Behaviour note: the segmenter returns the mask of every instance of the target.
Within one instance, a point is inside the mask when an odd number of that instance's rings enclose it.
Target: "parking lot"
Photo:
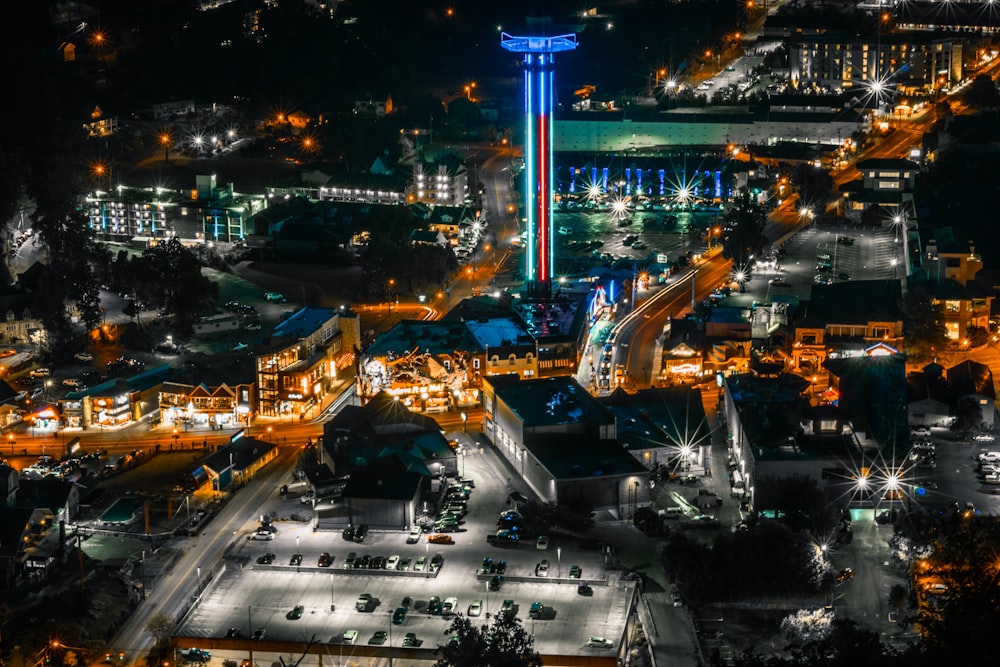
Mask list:
[[[852,225],[830,225],[818,223],[805,228],[783,244],[784,256],[778,259],[778,270],[758,270],[747,286],[748,291],[773,295],[793,294],[805,299],[820,275],[831,282],[842,282],[846,280],[883,280],[902,277],[903,243],[897,242],[894,230]],[[817,267],[823,262],[829,263],[828,271],[820,271]]]
[[[407,531],[371,530],[362,544],[346,541],[340,532],[313,531],[310,522],[275,521],[278,532],[272,541],[237,539],[225,569],[205,589],[177,632],[181,644],[232,646],[232,651],[214,651],[219,657],[242,660],[251,641],[256,662],[268,665],[268,649],[282,649],[268,642],[305,642],[314,636],[333,655],[368,655],[368,641],[379,630],[389,634],[385,645],[402,648],[405,633],[415,633],[419,649],[431,650],[448,641],[449,617],[428,614],[429,599],[457,597],[456,610],[464,614],[475,600],[483,603],[478,623],[499,612],[505,600],[513,600],[515,612],[534,636],[536,649],[543,654],[618,656],[635,590],[632,583],[621,581],[618,572],[606,572],[601,552],[573,537],[551,534],[547,549],[538,549],[533,539],[513,548],[489,545],[485,536],[496,531],[497,516],[507,507],[508,488],[505,476],[493,454],[469,447],[463,460],[464,474],[476,481],[465,522],[451,535],[454,545],[429,544],[425,534],[417,544],[406,544]],[[408,570],[344,568],[349,554],[409,558]],[[500,590],[488,590],[489,575],[479,572],[485,557],[506,560],[507,567]],[[265,509],[285,517],[301,506],[297,498],[274,494]],[[429,562],[436,553],[445,558],[439,572],[413,571],[419,557]],[[391,616],[407,595],[414,599],[402,624],[391,624]],[[612,639],[610,648],[584,646],[591,635]],[[374,598],[369,611],[357,611],[356,602],[363,592]],[[536,576],[536,567],[543,558],[550,562],[547,577]],[[529,619],[528,610],[535,601],[544,605],[537,619]],[[318,557],[325,551],[333,558],[330,567],[318,567]],[[223,639],[235,628],[239,640],[205,643],[208,638]],[[579,582],[588,582],[593,595],[579,595]],[[583,570],[580,580],[568,576],[573,564]],[[300,619],[287,616],[298,605],[305,607]],[[270,565],[256,562],[265,553],[275,554]],[[355,643],[344,643],[345,632],[357,631]],[[301,566],[289,565],[295,553],[302,554]],[[263,630],[263,640],[248,640],[256,631]]]

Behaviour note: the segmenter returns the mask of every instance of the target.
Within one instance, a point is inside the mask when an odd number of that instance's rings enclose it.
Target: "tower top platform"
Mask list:
[[[501,36],[501,45],[504,49],[516,53],[554,53],[572,50],[577,47],[576,34],[569,34],[554,36],[514,36],[504,32]]]

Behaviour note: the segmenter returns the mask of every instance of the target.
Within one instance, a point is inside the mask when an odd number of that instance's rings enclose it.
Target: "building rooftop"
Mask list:
[[[694,447],[710,444],[711,430],[706,417],[700,391],[689,387],[647,388],[631,394],[619,388],[606,398],[598,399],[603,406],[615,415],[618,442],[628,450],[641,450],[656,447],[673,447],[679,449],[686,446]]]
[[[534,380],[527,380],[496,388],[496,394],[522,421],[525,428],[573,423],[614,424],[614,417],[593,397],[570,376],[557,376]]]
[[[416,351],[433,355],[444,354],[455,354],[461,352],[474,353],[483,351],[482,347],[465,322],[457,321],[439,321],[405,320],[400,322],[387,332],[379,336],[368,348],[367,353],[371,357],[399,356]]]
[[[313,334],[332,318],[337,315],[337,311],[333,309],[303,307],[273,328],[273,336],[287,336],[297,339],[303,339]]]
[[[494,348],[521,343],[533,343],[532,339],[520,322],[510,317],[501,317],[466,321],[466,325],[482,349]]]
[[[422,480],[431,475],[425,465],[414,457],[397,454],[393,454],[367,465],[356,468],[351,471],[351,477],[343,492],[344,499],[355,498],[395,500],[408,500],[414,498]]]
[[[649,472],[616,441],[585,436],[578,434],[555,434],[547,433],[530,438],[525,441],[525,446],[556,480],[562,480],[630,474],[639,474]]]
[[[243,471],[250,467],[270,450],[274,449],[275,445],[252,437],[243,437],[221,448],[210,456],[203,462],[203,466],[216,472],[220,472],[229,468],[231,463],[233,471]]]
[[[902,317],[899,310],[899,303],[901,296],[901,286],[898,280],[839,281],[828,285],[812,285],[810,301],[805,313],[817,317],[828,324],[866,324],[873,321],[898,321]]]

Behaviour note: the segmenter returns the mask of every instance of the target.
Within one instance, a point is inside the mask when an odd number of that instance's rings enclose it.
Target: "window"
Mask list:
[[[480,369],[480,360],[478,357],[473,359],[473,367],[476,371]]]
[[[872,326],[872,337],[883,337],[888,336],[889,332],[889,328],[882,326]]]
[[[443,361],[444,368],[449,371],[451,370],[451,362],[448,358]]]
[[[510,354],[508,359],[509,363],[511,366],[516,365],[517,361],[516,355],[512,354]]]
[[[816,345],[816,334],[805,334],[801,337],[801,341],[803,345]]]
[[[961,302],[957,300],[946,300],[944,311],[950,313],[959,313],[961,309]]]

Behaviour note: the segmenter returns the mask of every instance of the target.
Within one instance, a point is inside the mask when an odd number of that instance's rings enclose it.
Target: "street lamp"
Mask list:
[[[16,444],[15,439],[13,433],[9,433],[8,436],[8,442],[11,448],[11,454],[13,457],[14,453],[14,445]]]
[[[164,161],[168,163],[169,159],[170,135],[167,133],[162,133],[159,138],[161,144],[164,148]]]

